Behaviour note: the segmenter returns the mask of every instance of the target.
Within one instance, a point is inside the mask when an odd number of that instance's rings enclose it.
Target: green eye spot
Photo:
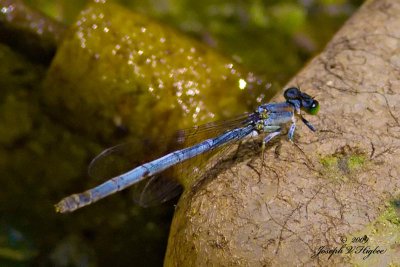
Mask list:
[[[318,101],[315,100],[313,104],[312,104],[310,108],[306,109],[306,112],[311,115],[315,115],[319,112],[320,106],[318,102]]]

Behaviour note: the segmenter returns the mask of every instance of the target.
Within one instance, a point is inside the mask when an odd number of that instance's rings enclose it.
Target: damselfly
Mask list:
[[[291,123],[288,133],[288,139],[292,142],[296,126],[296,116],[300,118],[305,125],[312,131],[316,130],[302,115],[301,110],[309,114],[314,115],[318,113],[319,107],[319,102],[307,94],[302,92],[297,87],[292,87],[285,90],[284,95],[286,101],[279,103],[269,103],[258,106],[254,112],[243,115],[238,118],[218,124],[209,124],[205,126],[194,127],[197,130],[212,129],[213,125],[223,130],[219,135],[183,149],[177,150],[166,155],[136,167],[133,165],[131,170],[118,175],[94,188],[88,190],[82,193],[74,194],[62,199],[59,203],[55,205],[56,211],[62,213],[71,212],[77,209],[93,203],[107,196],[143,181],[148,180],[142,189],[149,191],[148,188],[155,184],[160,185],[155,178],[161,176],[170,168],[183,163],[195,157],[209,152],[236,141],[241,140],[247,137],[262,134],[267,134],[263,141],[263,147],[273,138],[280,134],[284,125]],[[161,194],[157,199],[161,202],[171,198],[171,195],[177,195],[176,187],[167,182],[162,182],[161,185],[167,187],[167,191],[171,191],[169,195]],[[106,151],[95,158],[94,163],[98,165],[103,157],[113,151],[113,148]],[[144,191],[142,191],[141,198],[145,199]],[[118,146],[117,149],[124,148],[124,146]]]

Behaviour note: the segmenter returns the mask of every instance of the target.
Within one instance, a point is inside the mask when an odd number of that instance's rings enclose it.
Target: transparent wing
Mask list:
[[[209,123],[194,127],[177,131],[171,140],[135,140],[106,149],[96,157],[93,160],[89,166],[89,175],[102,181],[109,179],[131,170],[140,165],[158,158],[170,152],[189,147],[206,139],[215,137],[229,130],[243,126],[251,119],[252,114],[244,114],[230,120]],[[133,199],[138,204],[145,207],[155,205],[167,201],[176,196],[183,190],[177,180],[187,177],[196,177],[202,173],[202,168],[210,157],[225,148],[221,147],[177,165],[159,174],[144,180],[132,186]]]
[[[184,190],[180,183],[176,181],[173,175],[170,170],[169,174],[164,173],[157,175],[151,177],[146,180],[142,181],[137,184],[135,184],[131,190],[133,199],[135,203],[143,207],[148,207],[160,204],[169,200],[179,195]]]

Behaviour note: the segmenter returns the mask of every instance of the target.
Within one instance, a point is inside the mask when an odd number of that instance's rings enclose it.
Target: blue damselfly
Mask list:
[[[166,155],[138,166],[132,166],[131,170],[118,175],[94,188],[88,190],[82,193],[74,194],[67,197],[60,201],[56,206],[56,211],[61,213],[70,212],[93,203],[109,195],[143,181],[148,180],[144,185],[140,203],[146,205],[144,192],[151,186],[155,184],[160,185],[155,178],[170,168],[177,165],[182,164],[188,160],[236,141],[242,140],[247,137],[262,134],[267,134],[263,141],[263,147],[273,138],[280,134],[284,125],[291,123],[288,133],[288,139],[292,142],[296,126],[296,116],[300,118],[310,130],[315,131],[315,128],[302,116],[301,111],[302,110],[309,114],[313,115],[317,114],[319,107],[319,102],[307,94],[302,92],[297,87],[292,87],[285,90],[284,95],[286,101],[279,103],[269,103],[258,106],[254,112],[246,114],[232,120],[217,124],[213,123],[203,126],[195,127],[196,131],[209,130],[215,127],[221,130],[217,136],[203,141],[185,148],[171,152]],[[162,194],[156,198],[161,202],[170,199],[172,195],[176,195],[177,191],[174,183],[170,183],[164,180],[161,186],[165,186],[171,194],[167,195]],[[114,150],[118,150],[125,147],[123,145],[104,151],[99,157],[95,158],[94,163],[98,165],[104,157]]]

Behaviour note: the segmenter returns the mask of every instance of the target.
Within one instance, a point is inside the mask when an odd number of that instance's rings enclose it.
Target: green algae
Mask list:
[[[329,170],[333,170],[337,168],[339,158],[332,156],[327,156],[320,159],[321,164],[325,167],[323,168],[325,168]]]
[[[389,207],[385,212],[383,216],[386,220],[393,224],[400,228],[400,209],[397,203],[400,201],[398,200],[396,200],[391,203]],[[399,241],[400,243],[400,238]]]
[[[352,155],[348,158],[347,162],[347,166],[350,172],[357,170],[363,167],[366,162],[366,157],[363,155]]]
[[[366,167],[368,161],[366,155],[361,151],[355,148],[344,147],[334,154],[325,156],[320,158],[320,162],[322,166],[322,171],[325,177],[335,180],[348,181],[355,174],[360,170]]]
[[[68,124],[85,131],[90,135],[100,135],[106,140],[111,140],[116,130],[123,128],[132,136],[146,136],[150,138],[170,137],[178,128],[184,128],[209,121],[230,117],[248,110],[262,90],[267,88],[268,84],[257,78],[253,74],[244,72],[238,64],[220,55],[194,40],[184,36],[172,29],[159,24],[144,16],[131,12],[112,4],[95,3],[90,5],[81,14],[76,23],[72,26],[60,47],[48,73],[45,83],[46,104],[60,108],[60,115]],[[247,91],[240,87],[240,80],[245,81]],[[92,122],[95,117],[98,123]]]
[[[110,144],[118,142],[121,135],[133,142],[142,139],[153,140],[162,140],[162,145],[146,149],[139,144],[132,147],[136,158],[150,158],[163,153],[178,129],[227,118],[240,114],[256,106],[256,100],[261,93],[265,93],[269,85],[250,72],[246,72],[238,63],[224,57],[200,43],[156,22],[142,15],[128,11],[114,4],[93,3],[84,10],[69,31],[59,49],[45,79],[44,86],[45,103],[56,110],[55,116],[74,129],[93,137],[99,138]]]

